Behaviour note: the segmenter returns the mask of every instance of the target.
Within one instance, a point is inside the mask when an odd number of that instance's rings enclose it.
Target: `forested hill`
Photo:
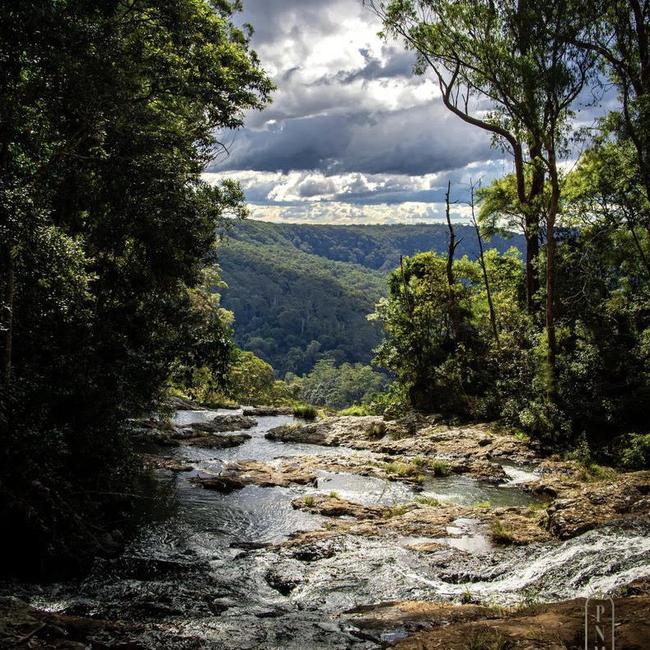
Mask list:
[[[337,361],[368,362],[380,338],[380,327],[365,318],[385,291],[387,273],[398,265],[400,256],[428,250],[446,251],[448,231],[445,225],[371,225],[357,226],[278,224],[250,220],[236,224],[218,251],[223,278],[229,288],[223,290],[223,305],[235,313],[235,336],[237,343],[271,363],[281,377],[289,371],[299,374],[307,372],[320,357],[333,356]],[[468,226],[456,226],[456,234],[460,241],[456,256],[467,255],[473,259],[478,255],[478,244],[474,230]],[[485,245],[503,252],[512,246],[522,247],[521,236],[506,240],[498,236]]]
[[[336,225],[280,224],[248,220],[237,224],[230,234],[231,238],[263,246],[278,245],[332,260],[353,263],[375,270],[387,272],[397,267],[400,255],[409,255],[428,250],[443,251],[447,250],[448,230],[445,224],[389,225],[362,225],[350,226]],[[457,237],[460,241],[456,254],[459,258],[466,254],[474,260],[478,255],[478,243],[473,227],[459,224],[455,228]],[[497,248],[501,253],[513,246],[523,249],[523,237],[516,235],[508,239],[498,236],[486,243],[486,248]]]

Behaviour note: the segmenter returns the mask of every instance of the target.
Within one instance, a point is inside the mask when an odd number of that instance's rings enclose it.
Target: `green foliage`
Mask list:
[[[399,517],[408,512],[409,508],[407,504],[395,504],[397,505],[390,506],[383,511],[382,515],[384,518],[388,518]]]
[[[495,543],[503,545],[510,545],[514,543],[514,535],[512,531],[504,525],[502,521],[498,519],[494,519],[491,523],[490,528],[490,537]]]
[[[236,402],[257,405],[265,405],[286,404],[290,402],[292,397],[290,391],[284,382],[275,379],[273,368],[267,363],[250,352],[244,351],[238,351],[226,379],[226,395]]]
[[[214,235],[219,224],[244,215],[242,190],[231,181],[212,187],[201,181],[201,170],[217,148],[216,131],[241,126],[245,111],[265,105],[271,86],[242,31],[233,25],[231,3],[183,0],[164,3],[142,0],[127,3],[22,2],[0,7],[0,94],[0,303],[2,362],[0,409],[3,454],[0,460],[0,527],[11,531],[15,546],[6,556],[15,568],[23,557],[42,559],[42,566],[61,556],[76,564],[99,551],[102,526],[130,508],[126,499],[97,496],[129,492],[135,469],[126,432],[127,420],[158,409],[171,371],[183,382],[206,370],[217,383],[226,375],[231,348],[229,322],[214,292],[219,283],[202,269],[214,264]]]
[[[646,307],[650,299],[649,278],[630,232],[598,223],[582,227],[579,234],[567,230],[557,252],[558,275],[556,305],[558,343],[556,400],[546,399],[546,341],[539,323],[527,313],[523,297],[523,265],[514,252],[502,256],[491,250],[486,256],[486,266],[499,327],[499,342],[495,340],[490,325],[487,298],[479,264],[464,258],[454,263],[455,286],[449,287],[443,257],[428,253],[404,259],[402,266],[389,277],[389,296],[378,303],[375,316],[383,322],[387,338],[377,350],[376,362],[397,376],[392,392],[401,392],[407,402],[419,409],[470,419],[501,418],[525,435],[567,448],[577,446],[581,433],[586,431],[589,445],[602,446],[611,434],[642,427],[650,400],[650,315]]]
[[[650,434],[630,434],[629,441],[621,456],[621,464],[628,469],[650,469]]]
[[[432,507],[436,507],[440,505],[440,503],[438,499],[434,497],[417,496],[413,499],[418,503]]]
[[[448,461],[442,460],[430,460],[428,463],[428,467],[430,471],[435,475],[433,476],[442,477],[449,476],[451,472],[451,468]]]
[[[316,419],[318,415],[318,411],[314,406],[308,405],[296,405],[293,410],[293,416],[307,420],[312,420]]]
[[[390,461],[383,464],[383,467],[386,473],[390,475],[394,475],[403,478],[413,478],[418,479],[421,475],[421,469],[419,465],[413,462]]]
[[[473,597],[469,589],[469,588],[466,587],[462,595],[461,596],[461,603],[464,604],[471,604],[473,601]]]
[[[287,405],[295,402],[293,393],[284,381],[275,379],[274,370],[270,365],[250,352],[234,348],[232,352],[228,371],[218,379],[208,367],[193,368],[189,376],[185,381],[179,380],[178,373],[173,373],[171,385],[173,389],[204,405],[215,405],[224,404],[237,405],[241,404],[252,405]]]
[[[521,264],[514,251],[502,256],[491,250],[486,256],[486,263],[492,286],[495,305],[503,320],[501,347],[492,338],[487,301],[479,264],[464,258],[453,265],[457,283],[449,288],[446,275],[446,259],[431,252],[404,259],[402,267],[389,276],[389,297],[378,303],[375,318],[382,320],[387,337],[377,351],[376,362],[394,373],[412,405],[420,409],[477,418],[494,416],[498,410],[498,393],[502,385],[494,382],[493,371],[500,370],[503,374],[501,381],[508,381],[508,371],[519,372],[523,345],[529,335],[529,325],[518,300],[522,274]]]
[[[400,255],[430,250],[446,250],[446,229],[440,225],[362,225],[358,226],[279,224],[247,220],[235,224],[218,252],[223,278],[228,287],[223,292],[223,305],[235,314],[235,339],[238,345],[270,363],[282,378],[289,372],[303,376],[322,358],[333,358],[337,365],[347,362],[367,364],[381,336],[380,328],[365,318],[386,291],[385,275],[399,263]],[[477,236],[471,227],[459,225],[459,252],[475,259],[478,254]],[[502,236],[494,236],[489,246],[505,252],[511,244],[521,246],[522,238],[514,235],[509,244]]]
[[[333,358],[336,362],[369,362],[371,349],[378,343],[379,331],[376,325],[367,321],[366,316],[385,289],[382,274],[347,263],[330,261],[276,244],[262,246],[256,243],[230,241],[218,250],[224,278],[229,288],[224,293],[224,304],[235,313],[236,339],[239,345],[272,364],[281,377],[288,373],[305,374],[323,357]]]
[[[387,380],[384,374],[375,371],[368,365],[343,363],[338,367],[332,359],[321,359],[310,372],[301,378],[289,374],[286,379],[292,390],[298,398],[312,404],[327,406],[337,409],[356,404],[367,404],[386,387]]]
[[[370,408],[366,405],[354,405],[347,408],[343,409],[339,411],[339,415],[344,416],[352,416],[359,417],[364,416],[371,415]]]

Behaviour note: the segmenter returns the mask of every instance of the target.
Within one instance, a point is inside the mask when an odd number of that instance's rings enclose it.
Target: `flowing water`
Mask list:
[[[390,504],[411,502],[417,493],[408,484],[349,474],[320,471],[317,487],[263,488],[252,486],[224,495],[192,484],[192,476],[218,474],[226,462],[252,458],[272,463],[281,458],[304,455],[373,457],[369,452],[271,441],[263,438],[267,429],[294,421],[290,416],[259,417],[248,441],[236,448],[212,450],[181,446],[166,453],[191,464],[194,470],[174,475],[161,471],[160,480],[170,482],[174,496],[173,513],[161,522],[150,524],[118,560],[97,562],[90,576],[80,584],[53,585],[29,596],[32,603],[48,609],[146,623],[147,630],[140,640],[152,648],[198,647],[194,641],[181,642],[179,638],[197,638],[200,647],[234,650],[249,648],[289,649],[376,648],[403,635],[402,629],[379,631],[374,639],[352,626],[341,613],[356,606],[392,600],[459,600],[467,591],[484,602],[510,604],[530,599],[557,600],[607,591],[650,573],[650,536],[647,522],[605,527],[562,543],[537,544],[515,549],[493,549],[478,520],[459,519],[450,526],[442,549],[431,553],[417,553],[410,545],[431,539],[386,539],[344,535],[299,546],[269,546],[287,539],[292,533],[322,527],[326,519],[291,508],[291,500],[302,494],[336,491],[341,497],[360,502]],[[505,466],[509,481],[498,487],[463,476],[427,478],[422,493],[446,501],[465,504],[488,501],[493,505],[525,505],[531,498],[517,484],[531,479],[534,469]],[[214,411],[178,411],[174,423],[183,425],[216,417]]]

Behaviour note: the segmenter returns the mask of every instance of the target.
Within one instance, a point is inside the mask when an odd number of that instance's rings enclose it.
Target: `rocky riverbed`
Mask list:
[[[144,460],[172,495],[162,518],[147,525],[118,558],[99,561],[82,581],[45,585],[0,585],[0,641],[24,647],[83,648],[87,647],[268,649],[375,648],[395,645],[400,648],[571,648],[580,645],[583,597],[605,593],[614,595],[621,622],[619,638],[632,647],[650,647],[648,616],[650,598],[650,472],[591,474],[576,463],[541,459],[528,441],[486,425],[451,428],[433,417],[416,416],[392,422],[376,417],[334,417],[307,424],[274,409],[212,411],[181,404],[169,426],[144,425],[140,434],[153,444]]]

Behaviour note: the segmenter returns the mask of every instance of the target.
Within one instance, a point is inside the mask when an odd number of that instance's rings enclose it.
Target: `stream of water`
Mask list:
[[[494,549],[475,520],[458,520],[450,528],[446,546],[432,553],[419,553],[409,548],[408,541],[345,535],[299,547],[268,546],[286,540],[292,533],[323,527],[325,519],[293,508],[290,501],[300,494],[335,491],[342,497],[359,502],[391,504],[411,502],[417,493],[408,484],[349,474],[320,472],[317,487],[263,488],[252,486],[224,495],[192,484],[191,477],[219,473],[226,462],[250,458],[272,463],[283,457],[308,455],[373,456],[369,452],[271,441],[263,437],[267,429],[294,421],[290,416],[259,417],[257,426],[247,431],[253,437],[239,447],[217,450],[181,446],[166,453],[191,464],[194,470],[173,475],[161,471],[159,480],[173,483],[174,512],[163,521],[148,525],[118,560],[99,561],[83,583],[54,585],[30,596],[32,603],[47,609],[148,623],[148,630],[141,641],[153,648],[185,647],[177,638],[195,637],[206,647],[233,650],[252,648],[289,649],[375,648],[401,635],[401,630],[386,630],[374,640],[356,630],[341,614],[354,606],[393,600],[459,600],[467,591],[484,602],[509,604],[533,597],[540,600],[566,599],[612,589],[650,573],[650,539],[647,522],[605,527],[562,543],[537,544],[522,548]],[[489,501],[492,505],[523,505],[531,499],[517,484],[530,478],[530,468],[504,467],[510,479],[503,487],[486,484],[464,476],[427,478],[423,494],[461,504]],[[177,426],[212,419],[217,411],[179,411],[174,419]]]

